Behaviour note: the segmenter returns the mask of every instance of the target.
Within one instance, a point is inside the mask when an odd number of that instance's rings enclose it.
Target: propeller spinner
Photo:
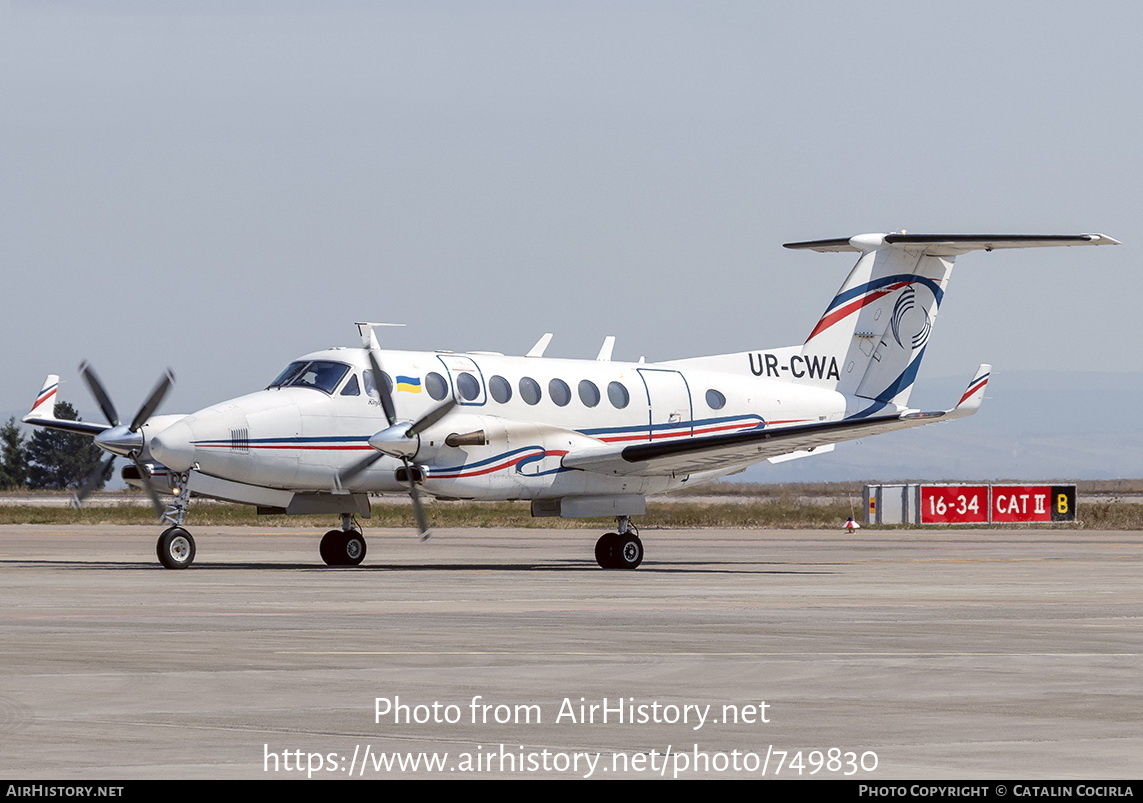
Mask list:
[[[75,499],[77,506],[97,487],[109,477],[116,456],[126,457],[135,464],[156,513],[161,517],[164,508],[156,492],[146,480],[149,474],[139,459],[145,444],[142,428],[161,403],[174,381],[174,374],[168,368],[143,403],[129,425],[121,424],[115,407],[93,368],[85,361],[78,368],[111,428],[95,436],[95,443],[110,455],[91,473],[77,492]]]

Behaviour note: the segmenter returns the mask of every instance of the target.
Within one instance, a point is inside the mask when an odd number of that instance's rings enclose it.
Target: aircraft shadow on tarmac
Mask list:
[[[645,562],[637,571],[601,570],[594,562],[569,560],[556,563],[422,564],[375,564],[350,567],[331,567],[313,563],[276,563],[254,562],[214,563],[207,561],[196,562],[190,572],[196,574],[208,571],[249,571],[253,570],[308,571],[328,573],[411,572],[572,572],[595,573],[604,572],[635,577],[644,574],[691,574],[792,575],[831,575],[837,572],[819,569],[735,568],[736,563],[724,561],[690,561],[679,564]],[[90,561],[27,559],[0,559],[0,566],[35,568],[62,568],[131,571],[165,571],[152,561]],[[750,561],[756,567],[758,562]]]

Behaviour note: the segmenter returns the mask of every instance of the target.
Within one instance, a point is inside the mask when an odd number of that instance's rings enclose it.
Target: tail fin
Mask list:
[[[852,238],[789,243],[784,247],[828,252],[855,251],[862,255],[801,348],[801,366],[818,366],[792,381],[832,389],[847,395],[873,401],[876,408],[889,404],[906,405],[925,351],[957,255],[974,250],[990,251],[996,248],[1118,244],[1104,235],[923,235],[896,233],[859,235]]]

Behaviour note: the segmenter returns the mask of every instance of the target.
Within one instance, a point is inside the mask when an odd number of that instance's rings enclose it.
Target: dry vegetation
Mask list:
[[[669,498],[651,499],[645,516],[638,517],[637,523],[644,528],[837,528],[852,513],[860,519],[862,508],[862,483],[829,483],[770,485],[739,483],[723,483],[683,492]],[[528,503],[438,502],[429,504],[429,516],[435,527],[490,527],[606,529],[613,523],[612,519],[565,520],[554,518],[531,518]],[[1136,500],[1119,501],[1120,497],[1143,496],[1143,480],[1078,482],[1080,495],[1079,522],[1066,526],[1084,529],[1143,529],[1143,505]],[[155,518],[149,507],[139,505],[137,495],[124,492],[122,504],[78,510],[66,507],[26,504],[0,505],[0,524],[154,524]],[[252,507],[197,500],[189,514],[193,526],[298,526],[329,529],[337,525],[335,516],[258,516]],[[380,500],[374,503],[370,527],[413,527],[411,509],[407,503]],[[1092,501],[1092,495],[1106,498]]]
[[[790,504],[763,501],[756,503],[649,503],[647,515],[637,518],[642,527],[734,527],[818,528],[839,526],[849,514],[849,506]],[[614,524],[613,519],[580,519],[532,518],[528,504],[520,502],[439,502],[427,506],[430,519],[435,527],[514,527],[518,528],[605,529]],[[0,524],[151,524],[156,520],[150,508],[133,505],[111,507],[90,507],[82,509],[17,505],[0,507]],[[310,526],[327,529],[336,526],[338,520],[333,515],[297,516],[259,516],[252,507],[227,504],[200,505],[192,506],[189,521],[194,526]],[[374,503],[370,527],[413,527],[413,520],[410,505],[396,503]]]

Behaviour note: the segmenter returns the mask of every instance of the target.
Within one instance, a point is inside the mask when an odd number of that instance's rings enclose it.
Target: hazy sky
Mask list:
[[[1136,2],[1075,3],[773,2],[103,2],[13,2],[0,10],[0,231],[3,259],[1,410],[25,410],[48,371],[70,380],[63,394],[98,417],[75,371],[81,358],[93,360],[126,417],[168,364],[180,380],[164,411],[187,411],[264,386],[294,355],[333,345],[358,345],[353,320],[406,322],[383,336],[390,347],[525,352],[543,331],[556,332],[550,355],[593,357],[604,335],[618,335],[615,358],[655,360],[801,343],[853,261],[851,256],[786,251],[781,242],[905,228],[918,232],[1104,232],[1126,243],[1116,248],[980,253],[961,257],[921,376],[967,375],[983,360],[1005,369],[1140,371],[1143,334],[1139,313],[1143,171],[1143,6]]]

